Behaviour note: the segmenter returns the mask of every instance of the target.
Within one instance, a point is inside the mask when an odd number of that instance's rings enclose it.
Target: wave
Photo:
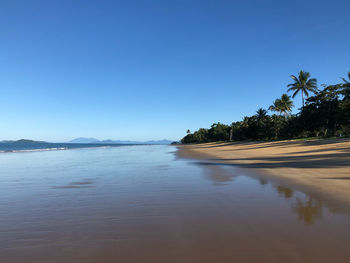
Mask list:
[[[30,149],[20,149],[4,150],[0,150],[0,153],[7,153],[24,152],[29,152],[46,151],[51,151],[62,150],[66,150],[69,148],[65,147],[56,147],[52,148],[46,148]]]
[[[58,144],[50,143],[47,143],[43,144],[39,144],[35,145],[31,144],[23,145],[17,146],[19,145],[0,144],[0,153],[6,153],[27,152],[31,152],[50,151],[67,150],[91,148],[108,148],[121,146],[123,145],[107,145],[85,144],[70,144],[56,143]]]

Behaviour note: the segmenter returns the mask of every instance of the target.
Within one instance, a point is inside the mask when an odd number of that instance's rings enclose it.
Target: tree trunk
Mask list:
[[[301,92],[302,98],[302,106],[304,109],[304,92],[303,91]]]

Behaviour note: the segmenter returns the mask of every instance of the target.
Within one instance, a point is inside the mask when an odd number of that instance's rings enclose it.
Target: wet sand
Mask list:
[[[38,263],[43,262],[58,263],[97,262],[110,263],[115,262],[132,263],[177,262],[181,263],[284,262],[329,262],[344,263],[350,261],[350,214],[344,210],[342,204],[330,205],[322,199],[284,184],[251,173],[250,169],[240,169],[230,165],[220,164],[213,165],[210,160],[184,158],[180,156],[188,150],[176,152],[173,146],[135,146],[110,149],[82,149],[52,152],[20,153],[0,155],[0,262],[13,263]]]
[[[180,146],[180,155],[191,158],[202,158],[206,159],[207,165],[225,164],[248,169],[254,174],[260,174],[269,177],[298,189],[311,193],[329,201],[340,202],[345,206],[350,207],[350,139],[336,140],[291,141],[263,142],[212,143]]]

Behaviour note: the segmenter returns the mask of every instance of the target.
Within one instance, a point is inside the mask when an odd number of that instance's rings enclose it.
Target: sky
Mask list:
[[[291,83],[290,75],[305,69],[322,84],[337,84],[350,70],[350,48],[349,19],[350,1],[279,1],[268,1],[144,0],[136,1],[38,0],[0,0],[0,140],[26,138],[59,142],[67,141],[77,137],[94,137],[100,139],[139,140],[163,139],[178,140],[185,135],[188,128],[192,131],[202,127],[210,127],[213,122],[229,123],[240,120],[247,115],[253,115],[259,107],[268,108],[274,100],[287,90],[287,84]],[[301,106],[301,97],[295,97],[296,108]]]

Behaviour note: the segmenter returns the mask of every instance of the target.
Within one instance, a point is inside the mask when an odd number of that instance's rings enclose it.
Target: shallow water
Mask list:
[[[350,262],[350,214],[340,212],[342,207],[325,207],[326,200],[320,200],[282,185],[276,185],[260,177],[246,175],[244,171],[225,166],[212,166],[193,160],[179,158],[175,153],[176,148],[171,146],[125,146],[114,148],[79,149],[60,151],[21,153],[0,153],[0,262],[61,262],[134,262],[282,262]]]

